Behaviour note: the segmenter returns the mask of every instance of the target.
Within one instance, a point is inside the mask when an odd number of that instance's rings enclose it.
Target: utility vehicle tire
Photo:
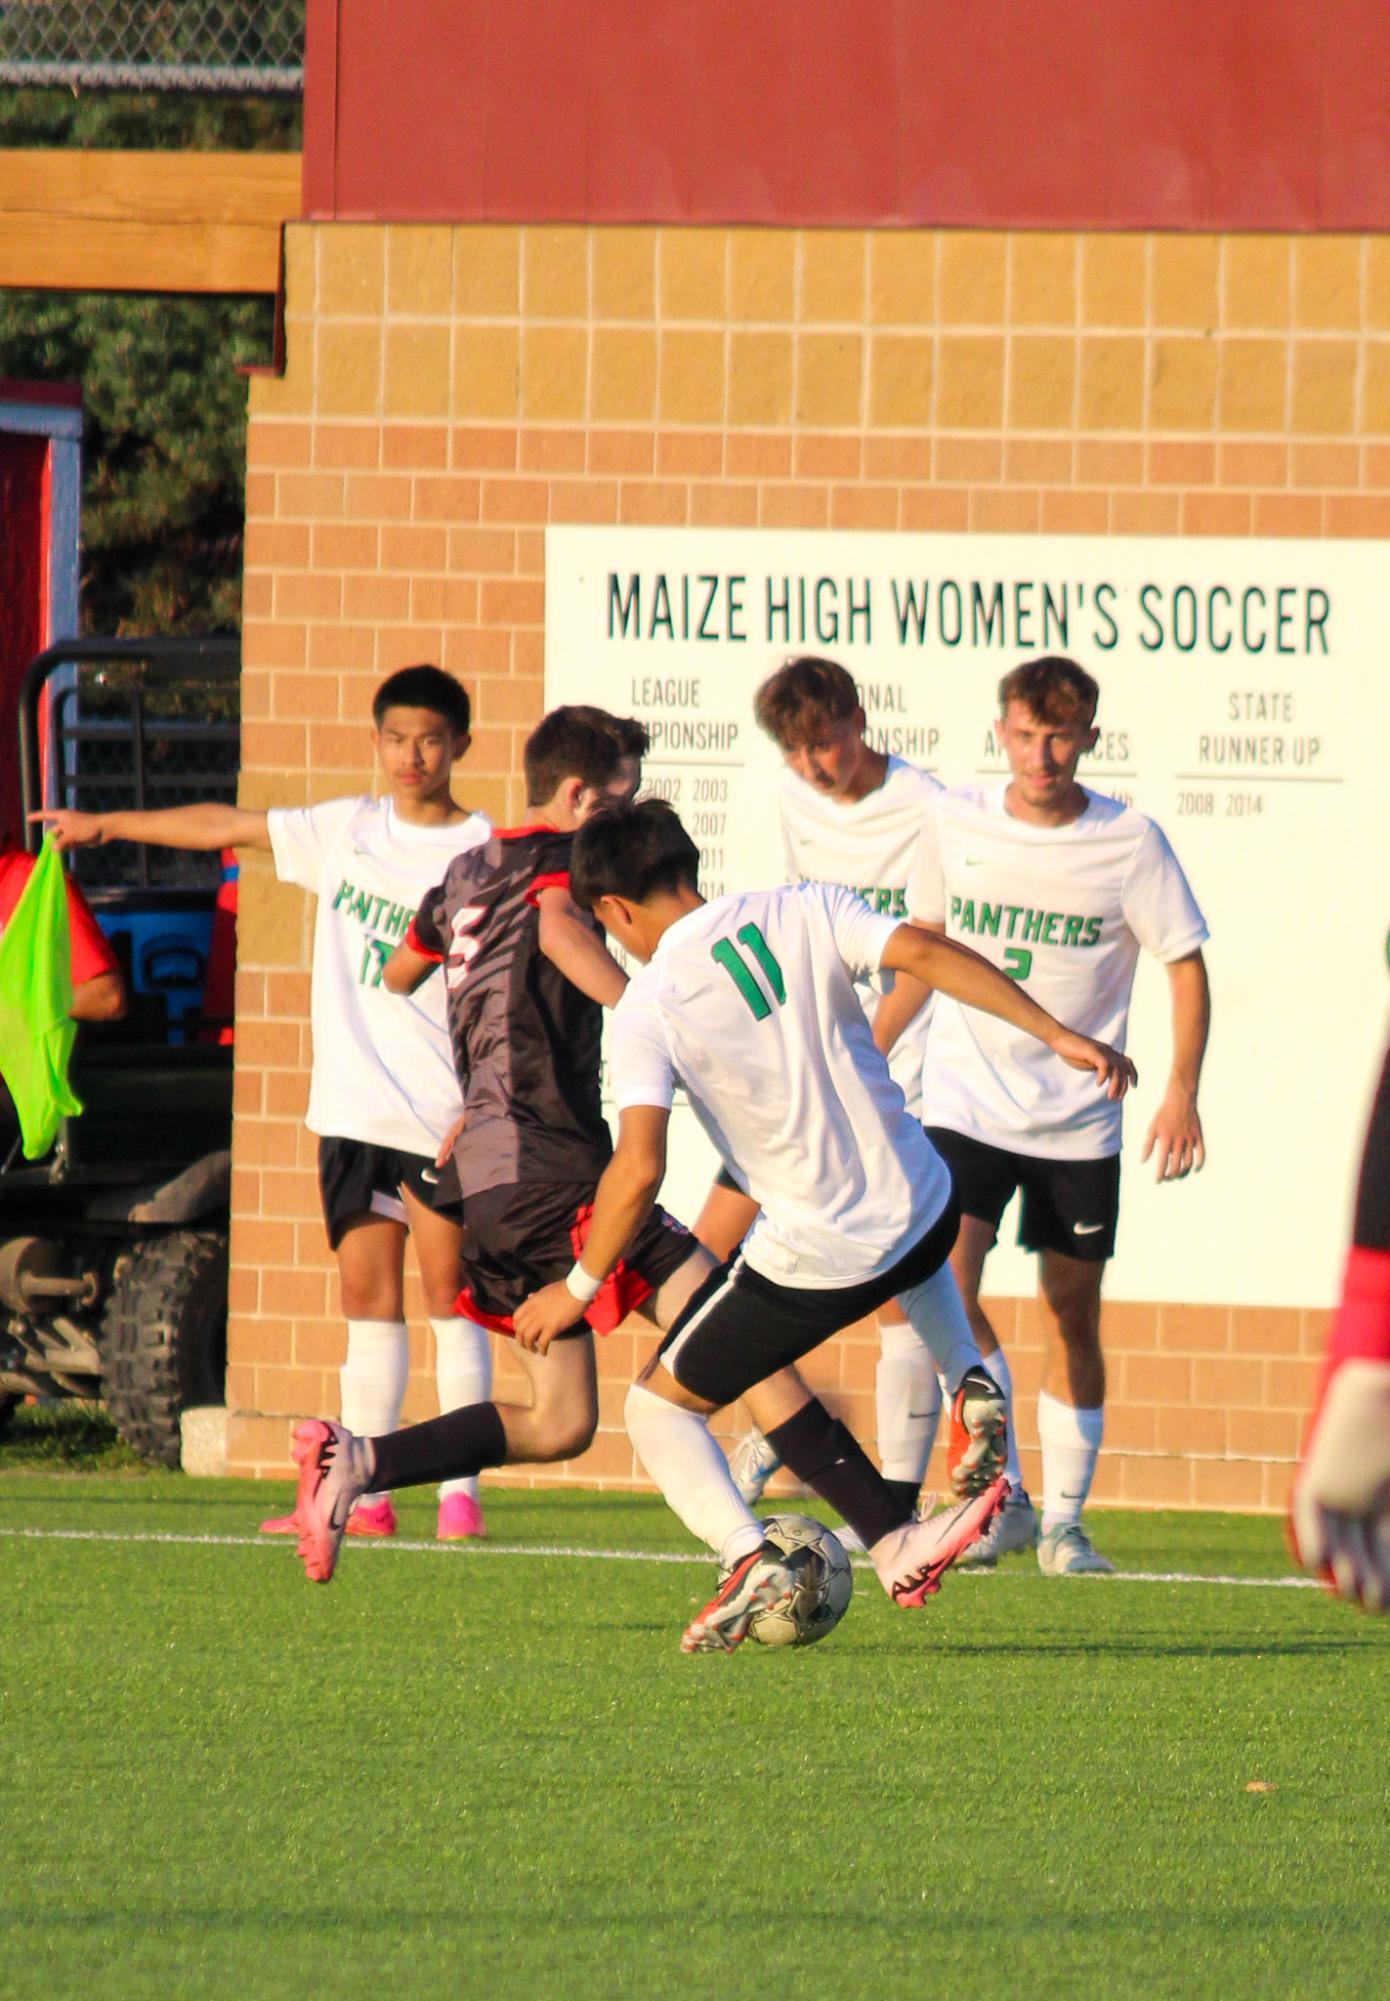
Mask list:
[[[112,1290],[103,1313],[104,1394],[107,1408],[122,1437],[141,1457],[172,1468],[180,1463],[180,1411],[189,1406],[222,1403],[225,1391],[228,1240],[225,1232],[182,1230],[142,1242],[118,1261]]]

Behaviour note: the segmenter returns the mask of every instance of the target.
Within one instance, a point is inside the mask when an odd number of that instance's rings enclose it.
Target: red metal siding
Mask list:
[[[1390,8],[1381,0],[1091,0],[996,0],[964,8],[955,0],[783,0],[570,0],[309,0],[305,197],[310,215],[388,219],[633,221],[1306,230],[1370,230],[1390,226]]]

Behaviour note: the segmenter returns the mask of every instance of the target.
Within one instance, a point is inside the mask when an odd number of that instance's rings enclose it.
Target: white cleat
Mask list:
[[[765,1544],[737,1564],[696,1619],[689,1624],[681,1640],[681,1650],[686,1653],[709,1651],[730,1652],[745,1639],[755,1615],[764,1610],[780,1610],[790,1605],[800,1585],[799,1569],[769,1544]]]
[[[1015,1488],[985,1534],[958,1559],[959,1566],[983,1569],[995,1567],[1001,1556],[1029,1550],[1036,1546],[1039,1538],[1039,1517],[1030,1499],[1022,1488]]]
[[[1004,1503],[1009,1490],[1007,1479],[1001,1475],[981,1494],[926,1519],[913,1520],[879,1540],[870,1552],[879,1578],[894,1603],[904,1607],[920,1607],[927,1597],[938,1594],[942,1576],[983,1533]]]
[[[1080,1523],[1071,1523],[1046,1531],[1042,1534],[1037,1553],[1039,1568],[1046,1576],[1071,1576],[1113,1574],[1116,1566],[1095,1549]]]
[[[760,1500],[768,1482],[784,1463],[763,1434],[755,1426],[735,1447],[729,1459],[729,1472],[734,1485],[745,1504],[752,1508]]]

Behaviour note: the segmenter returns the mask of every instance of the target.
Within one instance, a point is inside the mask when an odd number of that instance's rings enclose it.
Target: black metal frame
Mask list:
[[[191,637],[162,636],[126,639],[69,639],[57,643],[36,656],[25,670],[19,697],[19,749],[24,842],[29,852],[37,853],[42,841],[42,828],[27,817],[43,806],[43,776],[40,751],[39,696],[47,677],[59,667],[128,662],[146,663],[149,685],[171,684],[187,678],[191,669],[206,680],[232,680],[240,677],[241,645],[238,634]]]

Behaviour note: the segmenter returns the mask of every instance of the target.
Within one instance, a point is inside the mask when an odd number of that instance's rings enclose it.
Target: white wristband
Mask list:
[[[592,1277],[577,1260],[565,1280],[566,1288],[575,1299],[586,1305],[592,1302],[601,1290],[606,1279]]]

